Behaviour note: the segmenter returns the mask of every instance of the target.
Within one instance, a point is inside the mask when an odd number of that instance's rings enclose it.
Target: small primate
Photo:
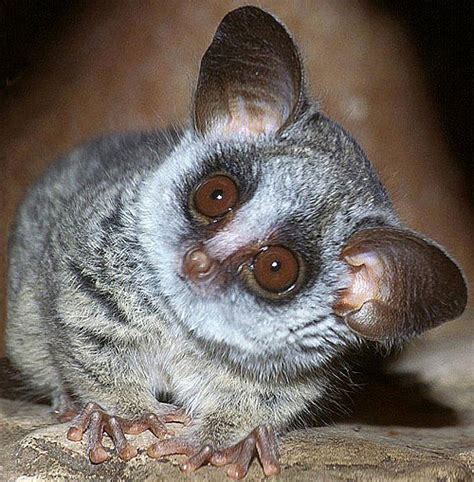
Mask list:
[[[343,128],[324,115],[306,91],[301,57],[288,31],[273,16],[255,7],[243,7],[226,14],[202,60],[189,121],[184,128],[107,136],[78,148],[54,164],[30,190],[19,210],[10,243],[7,345],[10,359],[23,374],[34,393],[48,395],[61,420],[73,420],[67,435],[71,441],[87,437],[89,459],[101,464],[111,456],[101,443],[105,433],[112,437],[118,456],[127,461],[138,453],[124,435],[151,429],[158,439],[147,451],[152,458],[185,453],[184,471],[192,471],[205,464],[226,465],[229,477],[244,477],[253,458],[258,457],[266,475],[279,473],[278,439],[309,411],[322,418],[322,410],[337,394],[343,361],[344,373],[351,370],[350,352],[396,346],[411,337],[462,314],[468,296],[462,272],[442,247],[401,224],[385,190],[361,148]],[[171,437],[167,422],[184,422],[179,434]]]

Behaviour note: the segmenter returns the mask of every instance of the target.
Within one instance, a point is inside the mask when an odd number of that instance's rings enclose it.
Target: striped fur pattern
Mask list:
[[[252,136],[245,130],[219,135],[219,121],[202,122],[210,130],[201,133],[192,122],[182,129],[104,137],[77,149],[59,161],[32,187],[19,210],[10,243],[9,293],[7,338],[9,357],[24,374],[34,392],[49,395],[55,402],[66,393],[79,403],[96,402],[111,414],[132,417],[158,409],[161,401],[170,400],[186,409],[196,422],[189,434],[220,446],[240,440],[259,424],[268,423],[283,432],[311,408],[320,418],[339,387],[349,384],[350,352],[363,349],[363,342],[331,311],[338,292],[347,285],[347,268],[338,258],[348,237],[361,228],[399,225],[389,199],[364,153],[349,134],[319,111],[317,104],[294,95],[298,105],[284,129],[275,133],[273,115],[270,127]],[[277,302],[261,298],[237,279],[223,286],[210,286],[198,293],[180,271],[184,252],[196,243],[203,243],[214,258],[222,260],[246,244],[272,238],[301,253],[306,265],[304,288],[288,300]],[[191,191],[201,179],[214,172],[227,172],[237,179],[243,201],[228,224],[211,234],[194,218],[188,204]],[[266,117],[261,115],[255,125],[260,128]]]

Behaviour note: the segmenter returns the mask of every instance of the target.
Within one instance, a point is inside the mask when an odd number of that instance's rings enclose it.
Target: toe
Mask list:
[[[260,461],[262,465],[265,475],[269,476],[278,474],[280,471],[280,467],[278,453],[278,447],[276,437],[273,428],[268,426],[262,426],[255,430],[256,442],[256,446]]]
[[[171,438],[162,440],[150,446],[147,451],[148,455],[153,458],[159,458],[170,455],[186,455],[190,456],[195,450],[195,446],[189,442],[183,439],[177,438]]]
[[[125,461],[128,461],[137,456],[138,452],[136,448],[132,445],[128,443],[118,452],[120,458]]]
[[[71,427],[70,427],[67,433],[67,438],[71,441],[81,441],[83,437],[83,433],[84,433],[82,429],[78,427],[73,426]]]
[[[248,471],[248,469],[246,469],[240,465],[238,464],[231,464],[227,470],[227,476],[230,478],[239,480],[245,477]]]
[[[213,449],[210,445],[206,445],[198,452],[190,457],[189,457],[187,461],[180,465],[180,469],[184,472],[188,473],[196,470],[202,466],[208,464],[213,454]]]
[[[240,449],[237,456],[235,458],[235,463],[232,464],[227,471],[228,476],[235,479],[240,479],[244,477],[247,473],[252,460],[255,454],[255,446],[256,442],[254,437],[251,435],[240,443]]]
[[[110,456],[102,445],[93,448],[89,450],[89,457],[90,461],[94,464],[100,464],[106,461],[110,458]]]
[[[281,472],[281,468],[279,463],[273,464],[275,463],[268,463],[264,465],[263,464],[263,469],[266,476],[270,476],[277,475]]]
[[[127,461],[136,456],[138,451],[127,441],[123,432],[122,425],[118,418],[111,416],[113,417],[109,417],[105,425],[105,429],[111,438],[113,442],[118,454],[121,459]]]

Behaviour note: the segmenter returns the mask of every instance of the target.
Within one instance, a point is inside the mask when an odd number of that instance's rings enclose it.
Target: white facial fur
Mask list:
[[[292,361],[311,364],[316,360],[330,355],[332,350],[326,345],[322,351],[317,349],[323,343],[327,345],[328,339],[339,345],[344,337],[353,338],[349,331],[331,314],[331,307],[336,291],[345,285],[345,268],[340,264],[336,264],[324,283],[317,284],[285,304],[272,304],[261,300],[238,280],[229,284],[225,289],[209,289],[205,293],[195,291],[191,281],[182,276],[182,263],[185,252],[190,248],[187,238],[190,228],[179,203],[183,201],[176,191],[183,177],[197,171],[211,148],[204,140],[194,138],[189,132],[172,154],[159,167],[143,189],[141,218],[142,230],[141,242],[158,274],[162,291],[181,323],[190,334],[206,341],[225,345],[240,353],[240,357],[268,356],[292,353]],[[203,240],[210,256],[221,261],[249,243],[264,241],[271,235],[281,220],[289,216],[305,202],[300,192],[291,188],[294,180],[282,179],[276,182],[273,176],[262,166],[258,187],[249,200],[237,210],[232,220],[208,240]],[[293,160],[285,158],[272,159],[272,173],[279,163],[287,166]],[[311,351],[311,363],[303,353],[307,349]],[[295,170],[295,177],[301,177],[305,174]],[[337,330],[332,330],[338,324]]]

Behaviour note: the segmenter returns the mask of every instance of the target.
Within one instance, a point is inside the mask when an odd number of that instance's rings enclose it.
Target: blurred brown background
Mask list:
[[[474,231],[473,187],[469,162],[472,154],[472,92],[468,79],[472,9],[469,2],[385,2],[341,0],[287,1],[267,0],[256,3],[277,15],[290,29],[302,49],[312,94],[322,101],[323,109],[352,132],[362,145],[380,173],[402,218],[412,227],[425,233],[445,246],[461,263],[470,282],[474,279],[473,239]],[[0,329],[5,318],[6,246],[8,231],[16,206],[30,184],[50,162],[76,144],[102,133],[162,126],[185,119],[201,57],[221,19],[227,11],[247,2],[233,1],[78,1],[13,0],[0,2],[0,83]],[[0,334],[0,355],[3,348]]]

